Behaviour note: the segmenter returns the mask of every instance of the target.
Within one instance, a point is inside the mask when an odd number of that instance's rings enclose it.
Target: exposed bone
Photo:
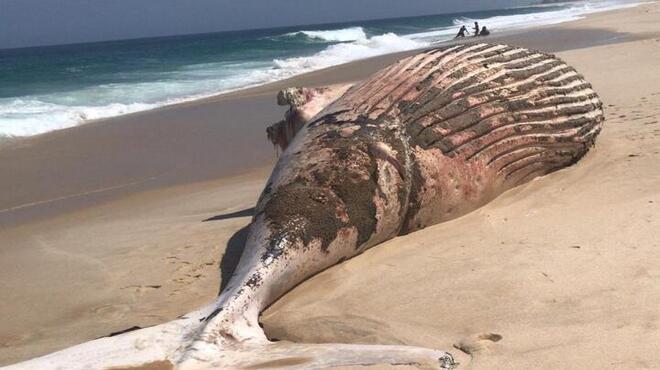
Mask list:
[[[351,83],[315,88],[293,87],[282,90],[277,95],[277,104],[283,106],[289,105],[289,109],[285,113],[285,118],[267,128],[267,138],[283,152],[299,130],[324,108],[334,101],[354,84]]]

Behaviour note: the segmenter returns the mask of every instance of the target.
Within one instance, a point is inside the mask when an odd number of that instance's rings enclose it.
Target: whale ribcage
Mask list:
[[[467,161],[479,160],[498,171],[509,181],[521,182],[572,164],[585,154],[600,131],[603,118],[602,103],[588,82],[572,68],[556,57],[542,52],[512,46],[477,43],[451,46],[427,51],[402,60],[378,73],[349,91],[342,99],[351,101],[355,113],[375,119],[384,118],[401,122],[409,133],[413,143],[425,149],[437,148],[449,157],[461,156]]]

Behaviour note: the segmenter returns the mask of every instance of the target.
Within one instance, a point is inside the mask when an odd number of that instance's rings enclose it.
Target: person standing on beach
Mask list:
[[[462,25],[454,39],[456,39],[460,37],[465,37],[468,32],[468,31],[465,25]]]
[[[479,36],[479,32],[480,30],[478,22],[475,21],[474,24],[474,37]]]

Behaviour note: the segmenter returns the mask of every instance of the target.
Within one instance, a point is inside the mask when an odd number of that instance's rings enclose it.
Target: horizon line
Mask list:
[[[312,26],[318,26],[339,25],[358,22],[368,22],[388,20],[439,16],[442,15],[454,15],[475,13],[482,12],[492,12],[501,10],[537,7],[544,4],[538,3],[529,5],[499,8],[484,10],[475,10],[464,12],[455,12],[420,15],[397,17],[375,18],[360,19],[338,22],[329,22],[302,24],[296,24],[284,26],[250,28],[220,31],[202,32],[163,35],[157,36],[148,36],[105,40],[76,42],[57,44],[45,44],[29,46],[24,46],[4,48],[0,48],[0,53],[11,51],[27,51],[31,49],[52,48],[86,45],[112,43],[131,41],[141,41],[174,38],[181,38],[205,35],[212,35],[238,32],[255,31],[272,30]],[[574,2],[575,0],[569,0],[565,2]],[[558,4],[545,4],[546,5],[560,5]]]

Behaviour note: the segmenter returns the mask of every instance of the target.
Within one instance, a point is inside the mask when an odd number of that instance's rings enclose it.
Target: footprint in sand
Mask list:
[[[138,294],[141,295],[149,291],[159,289],[163,286],[161,285],[131,285],[120,288],[122,290],[129,289]]]
[[[130,310],[128,305],[122,304],[108,304],[96,307],[89,310],[89,314],[96,316],[100,315],[106,317],[119,318],[123,316]]]
[[[192,284],[201,279],[216,273],[218,261],[212,258],[194,262],[189,261],[191,252],[189,251],[195,246],[189,245],[176,249],[175,255],[165,256],[165,260],[170,264],[174,266],[174,273],[169,282],[175,283],[175,286],[168,295],[175,295],[180,293],[184,287]]]
[[[454,344],[455,348],[467,354],[472,355],[478,352],[485,352],[489,351],[492,347],[494,343],[499,342],[503,337],[501,335],[494,333],[482,333],[465,338]]]
[[[24,332],[14,335],[10,335],[6,337],[0,335],[0,348],[8,348],[15,347],[34,340],[40,336],[37,333]]]

